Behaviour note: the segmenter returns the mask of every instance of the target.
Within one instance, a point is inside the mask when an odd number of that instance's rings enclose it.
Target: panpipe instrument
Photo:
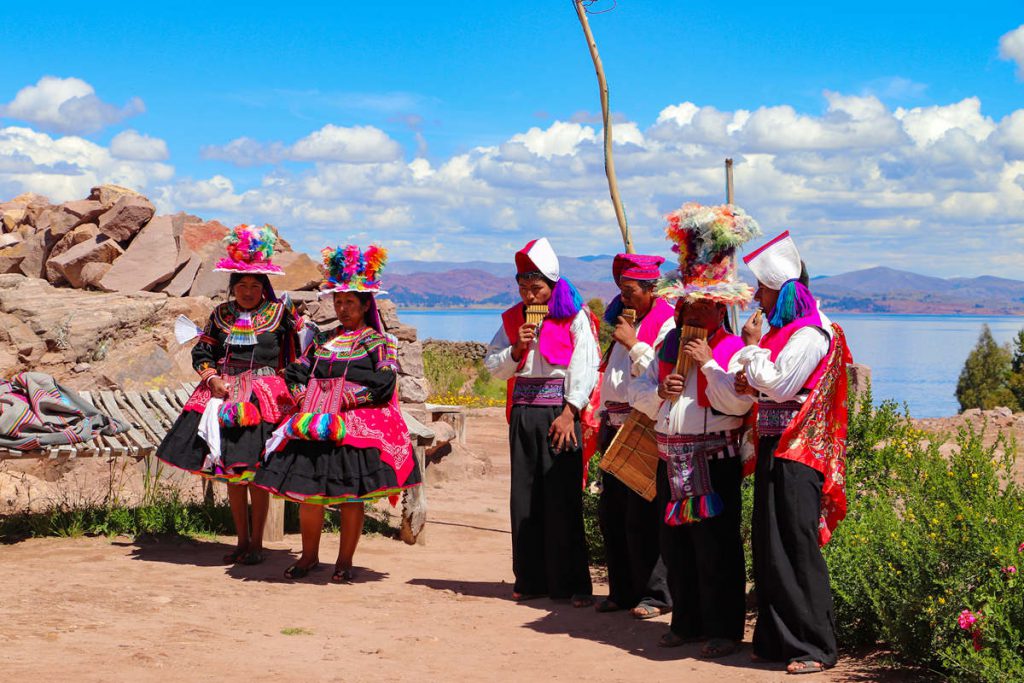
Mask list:
[[[675,372],[683,377],[684,385],[690,371],[694,366],[695,361],[689,356],[683,353],[684,346],[689,342],[696,339],[706,340],[708,336],[707,328],[688,325],[683,325],[680,330],[680,334]]]
[[[525,315],[525,323],[537,325],[541,323],[548,314],[548,308],[547,304],[535,304],[526,306]]]
[[[629,308],[624,308],[620,316],[625,319],[631,326],[635,327],[637,320],[637,313],[635,309]]]

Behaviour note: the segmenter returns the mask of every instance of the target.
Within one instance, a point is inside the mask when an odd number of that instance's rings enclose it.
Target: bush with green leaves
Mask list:
[[[936,670],[959,679],[987,681],[1024,680],[1024,585],[1017,575],[1024,567],[1024,493],[1012,476],[1016,445],[1000,436],[992,446],[985,446],[982,434],[969,428],[960,431],[945,449],[943,439],[922,433],[891,401],[873,409],[870,392],[860,398],[851,413],[847,478],[849,513],[823,551],[830,569],[840,643],[845,647],[882,645],[905,662]]]
[[[956,391],[956,396],[962,410],[974,408],[987,409],[1004,406],[1016,411],[1024,410],[1024,329],[1018,333],[1012,350],[1009,343],[1001,345],[996,343],[988,325],[984,325],[976,345],[967,358],[959,376]]]

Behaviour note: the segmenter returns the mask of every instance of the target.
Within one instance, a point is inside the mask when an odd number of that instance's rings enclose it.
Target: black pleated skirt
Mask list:
[[[254,484],[284,498],[317,505],[333,505],[355,502],[368,502],[398,494],[404,489],[421,484],[419,469],[414,465],[406,481],[399,483],[395,470],[381,459],[380,449],[374,448],[356,448],[346,445],[337,445],[331,442],[291,440],[279,451],[271,455],[255,474]]]
[[[276,426],[272,423],[262,421],[257,425],[249,427],[233,427],[221,428],[221,442],[222,466],[212,469],[204,469],[203,465],[209,450],[206,443],[197,433],[202,414],[194,411],[183,411],[179,416],[156,451],[156,456],[165,463],[201,476],[233,483],[246,483],[251,480],[260,462],[266,443]]]

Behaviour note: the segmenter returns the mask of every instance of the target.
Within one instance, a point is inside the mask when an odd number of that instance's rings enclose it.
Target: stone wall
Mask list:
[[[483,359],[486,355],[487,345],[479,342],[441,340],[433,339],[428,339],[423,342],[423,349],[458,356],[470,363]]]

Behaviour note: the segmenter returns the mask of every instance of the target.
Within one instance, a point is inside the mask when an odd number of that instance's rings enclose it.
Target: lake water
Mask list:
[[[914,417],[937,417],[955,414],[959,408],[955,396],[956,383],[966,357],[977,341],[983,324],[988,323],[997,342],[1009,342],[1024,325],[1024,317],[928,316],[835,314],[831,316],[846,332],[855,361],[869,366],[872,371],[873,392],[876,399],[891,398],[908,405]],[[398,310],[403,322],[418,327],[420,338],[490,342],[499,324],[499,310]]]

